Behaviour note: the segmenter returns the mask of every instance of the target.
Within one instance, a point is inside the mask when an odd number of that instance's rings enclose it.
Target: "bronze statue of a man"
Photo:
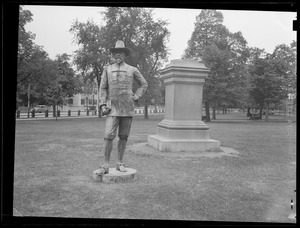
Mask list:
[[[140,97],[144,94],[148,86],[147,82],[137,68],[129,65],[124,62],[125,57],[130,56],[130,49],[126,48],[123,41],[118,40],[116,43],[115,47],[110,49],[114,59],[114,63],[106,67],[103,72],[100,87],[100,108],[104,116],[107,115],[106,120],[105,132],[104,139],[105,143],[104,150],[104,163],[100,168],[100,174],[105,174],[109,172],[109,163],[114,139],[116,136],[117,128],[118,130],[118,135],[119,139],[118,144],[118,152],[116,170],[123,172],[127,171],[123,162],[123,158],[126,147],[127,139],[129,135],[133,116],[134,114],[134,102],[137,102]],[[136,80],[140,86],[133,94],[133,80]]]

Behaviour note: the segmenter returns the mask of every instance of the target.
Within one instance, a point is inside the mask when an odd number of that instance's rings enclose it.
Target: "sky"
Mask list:
[[[72,43],[73,36],[69,31],[71,25],[77,18],[79,22],[86,22],[92,19],[97,25],[102,25],[100,12],[105,8],[99,7],[59,6],[44,6],[24,5],[23,10],[30,10],[33,15],[33,21],[27,24],[25,28],[36,35],[34,42],[38,45],[41,45],[48,54],[51,59],[55,59],[56,55],[66,53],[72,55],[74,51],[79,48],[76,44]],[[280,44],[285,44],[289,45],[293,40],[296,40],[296,31],[292,31],[292,26],[293,20],[296,20],[297,12],[248,11],[225,10],[217,10],[222,12],[224,19],[223,23],[232,33],[240,31],[248,43],[249,47],[263,48],[267,53],[272,53],[276,46]],[[154,19],[157,20],[158,18],[169,21],[168,28],[171,34],[169,43],[167,44],[170,54],[167,60],[179,59],[181,58],[194,29],[196,17],[200,13],[201,9],[182,9],[154,8]]]

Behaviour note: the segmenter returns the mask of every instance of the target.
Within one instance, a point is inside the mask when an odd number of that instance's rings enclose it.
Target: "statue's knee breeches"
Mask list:
[[[116,136],[116,132],[118,127],[119,122],[117,118],[115,117],[106,117],[106,122],[105,129],[104,138],[107,139],[113,140]]]
[[[105,136],[104,138],[107,139],[113,140],[116,136],[117,128],[118,130],[118,137],[121,139],[127,140],[128,137],[130,133],[131,125],[132,121],[132,117],[106,117]]]
[[[129,137],[131,126],[132,121],[132,117],[120,117],[119,130],[118,137],[121,139],[127,140],[128,136]]]
[[[117,135],[109,134],[107,135],[105,135],[104,140],[114,140],[116,136]]]
[[[126,140],[127,142],[128,136],[126,135],[118,135],[119,139],[124,140]]]

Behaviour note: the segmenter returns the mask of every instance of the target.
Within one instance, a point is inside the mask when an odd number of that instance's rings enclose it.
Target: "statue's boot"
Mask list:
[[[121,172],[127,172],[126,168],[124,167],[123,158],[125,151],[126,147],[127,139],[119,139],[118,144],[118,159],[116,169],[117,170]]]

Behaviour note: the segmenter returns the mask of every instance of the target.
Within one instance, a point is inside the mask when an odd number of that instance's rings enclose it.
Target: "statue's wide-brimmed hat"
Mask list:
[[[128,48],[126,48],[124,42],[120,40],[119,39],[116,43],[114,48],[111,48],[109,49],[111,53],[115,53],[117,51],[123,51],[128,57],[130,54],[131,50]]]

